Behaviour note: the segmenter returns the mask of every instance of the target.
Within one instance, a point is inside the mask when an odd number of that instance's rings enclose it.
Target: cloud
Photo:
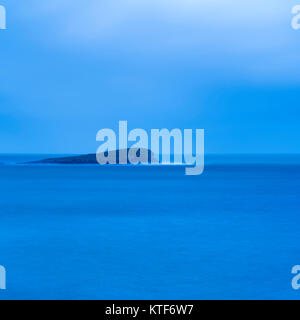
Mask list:
[[[191,61],[196,67],[201,66],[205,68],[210,66],[243,69],[249,77],[263,74],[265,69],[268,74],[273,77],[282,71],[282,66],[286,57],[291,56],[291,51],[299,51],[300,45],[294,41],[295,33],[290,27],[292,1],[282,0],[263,0],[144,0],[54,0],[50,1],[30,0],[31,6],[18,3],[18,8],[25,18],[40,24],[47,30],[47,37],[42,37],[56,45],[83,50],[94,50],[109,55],[123,54],[128,56],[133,55],[137,60],[140,56],[163,59]],[[294,63],[300,62],[298,58],[293,56]],[[292,64],[288,64],[289,71]]]
[[[55,0],[49,1],[31,0],[31,4],[26,10],[31,12],[31,18],[40,19],[55,28],[60,36],[65,39],[70,39],[75,42],[95,43],[116,37],[127,37],[127,40],[141,38],[146,45],[147,37],[156,38],[158,43],[165,42],[179,45],[182,40],[185,45],[190,40],[194,42],[203,38],[203,34],[213,32],[212,36],[217,36],[218,32],[230,31],[232,36],[241,38],[250,34],[254,35],[260,31],[264,33],[281,26],[286,17],[290,15],[290,7],[285,0],[276,1],[270,0],[251,0],[246,1],[228,0],[105,0],[79,0],[75,1],[69,0]],[[24,5],[18,5],[21,10]],[[248,37],[247,41],[254,41]],[[261,35],[256,34],[256,38]]]

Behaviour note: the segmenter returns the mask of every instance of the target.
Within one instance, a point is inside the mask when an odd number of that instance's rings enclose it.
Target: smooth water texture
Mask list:
[[[0,168],[0,265],[5,265],[7,272],[7,291],[0,290],[0,299],[300,299],[300,292],[292,289],[291,285],[293,265],[300,264],[300,216],[299,203],[300,181],[300,165],[297,158],[256,158],[248,162],[236,157],[234,162],[228,158],[216,158],[206,167],[203,176],[184,176],[184,168],[177,167],[59,166],[40,166],[12,165],[27,156],[2,156]],[[32,159],[39,159],[43,156],[36,156]]]

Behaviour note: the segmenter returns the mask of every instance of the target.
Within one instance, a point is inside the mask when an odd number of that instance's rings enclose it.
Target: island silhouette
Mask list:
[[[27,164],[99,164],[97,158],[97,154],[86,154],[87,155],[82,155],[62,157],[49,158],[36,161],[27,162]],[[116,153],[116,164],[122,164],[126,163],[130,164],[129,158],[128,153],[129,155],[129,150],[133,151],[139,159],[140,163],[142,164],[159,163],[151,150],[142,148],[131,149],[127,148],[129,149],[124,149],[112,151]],[[101,154],[98,154],[107,157],[108,155],[108,151]]]

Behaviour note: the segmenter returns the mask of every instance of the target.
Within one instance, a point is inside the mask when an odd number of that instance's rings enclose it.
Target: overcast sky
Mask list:
[[[7,10],[7,30],[0,30],[0,153],[72,153],[95,152],[98,146],[95,139],[97,131],[103,128],[117,128],[118,120],[128,120],[128,128],[204,128],[206,132],[206,153],[289,153],[300,152],[299,108],[300,82],[300,31],[291,29],[292,7],[297,4],[297,0],[128,0],[22,0],[0,0]]]

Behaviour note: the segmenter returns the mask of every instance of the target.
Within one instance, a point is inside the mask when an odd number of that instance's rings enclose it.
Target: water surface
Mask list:
[[[0,299],[289,299],[300,299],[300,292],[291,289],[291,267],[300,263],[300,217],[299,213],[300,167],[299,157],[211,157],[202,176],[185,176],[182,167],[41,166],[14,165],[18,162],[41,159],[46,156],[17,156],[7,155],[0,157],[0,249],[0,265],[5,265],[7,272],[7,291],[0,291]]]

